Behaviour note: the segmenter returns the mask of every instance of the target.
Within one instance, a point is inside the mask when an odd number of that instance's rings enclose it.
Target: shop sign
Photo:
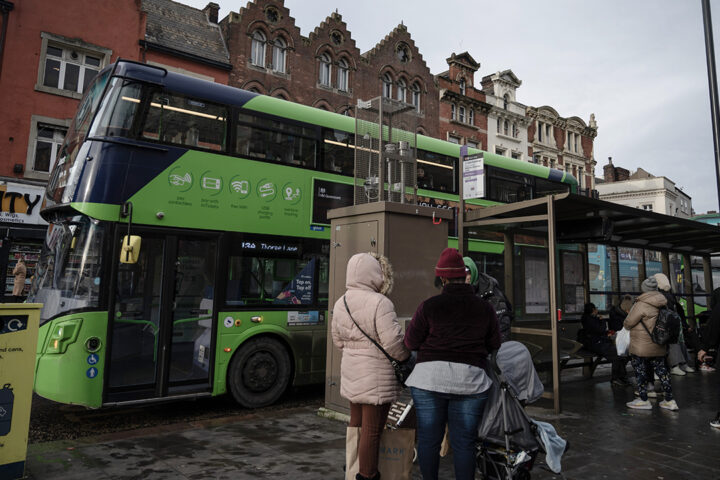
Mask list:
[[[45,191],[45,187],[10,182],[6,182],[0,185],[0,222],[10,223],[25,224],[48,225],[40,216]]]

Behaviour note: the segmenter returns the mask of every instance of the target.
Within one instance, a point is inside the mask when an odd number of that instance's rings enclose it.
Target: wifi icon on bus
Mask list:
[[[245,180],[238,180],[230,183],[231,190],[235,192],[243,195],[247,195],[249,193],[250,187],[249,181]]]

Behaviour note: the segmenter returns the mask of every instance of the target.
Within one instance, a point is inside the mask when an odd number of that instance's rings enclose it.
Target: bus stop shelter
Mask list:
[[[545,397],[553,400],[555,412],[561,412],[560,376],[563,326],[572,318],[579,319],[582,305],[594,298],[601,300],[618,298],[621,293],[639,294],[639,281],[660,270],[670,277],[675,291],[687,299],[688,318],[695,319],[695,301],[706,299],[713,286],[710,257],[720,252],[720,227],[682,218],[665,215],[569,193],[564,193],[526,201],[489,207],[465,212],[463,223],[464,242],[474,238],[489,230],[501,234],[504,241],[504,291],[514,305],[515,317],[512,330],[513,338],[520,340],[531,337],[543,337],[549,341],[552,360],[552,392],[546,387]],[[604,272],[589,271],[598,264],[589,264],[589,248],[594,249],[593,256],[600,250],[602,246],[601,262],[609,258]],[[529,250],[534,258],[542,251],[542,262],[527,261],[524,268],[517,267],[523,249]],[[702,265],[702,276],[697,282],[705,287],[702,292],[694,285],[691,267],[694,262]],[[584,258],[581,270],[561,265],[560,253],[564,258]],[[632,277],[621,277],[622,267],[636,269]],[[624,260],[621,256],[637,257],[638,261]],[[522,304],[518,308],[518,299],[523,299]]]

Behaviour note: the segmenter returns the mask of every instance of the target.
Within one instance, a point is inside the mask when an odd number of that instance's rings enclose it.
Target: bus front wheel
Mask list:
[[[239,348],[231,362],[228,376],[229,388],[234,398],[240,405],[250,408],[257,408],[267,406],[276,402],[285,391],[289,385],[291,373],[291,364],[288,352],[280,341],[270,338],[257,338],[248,341]]]

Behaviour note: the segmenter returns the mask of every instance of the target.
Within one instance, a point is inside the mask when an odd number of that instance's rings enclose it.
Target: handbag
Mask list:
[[[415,365],[411,361],[412,356],[407,359],[409,360],[399,361],[390,356],[384,349],[359,326],[350,312],[345,296],[343,296],[344,305],[348,314],[353,322],[358,328],[388,359],[394,371],[394,373],[399,383],[404,386],[407,379],[410,375]]]
[[[379,443],[378,470],[382,479],[403,480],[411,480],[412,474],[413,460],[415,456],[415,429],[402,428],[396,429],[385,428],[382,432]],[[355,480],[359,467],[358,447],[360,439],[360,427],[347,427],[346,444],[346,480]]]

